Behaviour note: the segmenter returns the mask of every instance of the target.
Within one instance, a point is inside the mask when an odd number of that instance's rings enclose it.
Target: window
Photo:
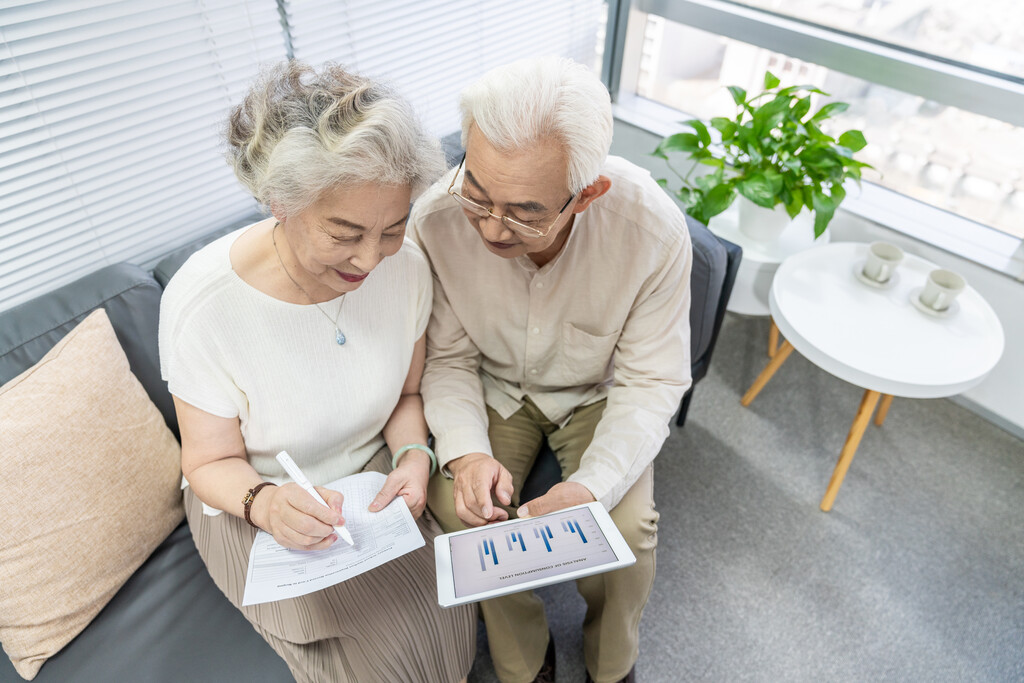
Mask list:
[[[879,214],[908,215],[915,213],[892,204],[925,202],[930,223],[939,215],[940,228],[908,227],[908,232],[963,254],[989,265],[1001,269],[1024,237],[1024,118],[1020,104],[1024,99],[1024,13],[1012,9],[1010,0],[981,0],[994,6],[987,11],[953,0],[745,0],[739,3],[716,0],[638,1],[630,17],[619,100],[642,97],[701,118],[727,114],[735,108],[724,86],[733,84],[758,91],[766,69],[790,83],[811,83],[852,106],[835,121],[834,129],[861,128],[870,144],[857,157],[878,167],[880,174],[865,173],[865,192],[843,206],[878,218]],[[867,204],[886,203],[888,212]],[[1004,15],[1006,22],[981,19]]]

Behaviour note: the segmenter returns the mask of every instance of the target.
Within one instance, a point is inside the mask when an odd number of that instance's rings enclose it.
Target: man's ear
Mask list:
[[[580,197],[572,211],[575,214],[581,213],[595,200],[610,190],[612,183],[608,177],[601,175],[596,180],[581,191],[579,197]]]

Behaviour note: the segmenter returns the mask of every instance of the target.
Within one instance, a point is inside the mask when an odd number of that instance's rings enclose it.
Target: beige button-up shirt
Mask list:
[[[526,256],[508,260],[489,252],[454,200],[445,193],[452,175],[435,184],[416,203],[409,221],[409,235],[425,249],[435,279],[433,312],[428,328],[427,359],[421,386],[427,420],[436,439],[440,464],[473,452],[491,453],[485,402],[506,419],[519,409],[528,396],[553,423],[566,423],[576,407],[607,398],[605,411],[577,472],[568,479],[582,484],[609,509],[616,505],[658,453],[669,432],[667,424],[691,383],[689,325],[691,246],[683,214],[646,171],[618,157],[608,157],[602,173],[611,179],[611,189],[577,217],[562,251],[540,269]]]

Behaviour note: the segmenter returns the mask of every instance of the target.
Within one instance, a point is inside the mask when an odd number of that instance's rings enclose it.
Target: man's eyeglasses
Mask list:
[[[544,230],[504,215],[496,215],[489,209],[463,196],[453,189],[463,167],[465,159],[464,154],[455,175],[447,191],[461,207],[480,218],[494,217],[499,220],[508,228],[514,232],[527,237],[545,237],[556,224],[576,195],[571,195],[550,224]]]

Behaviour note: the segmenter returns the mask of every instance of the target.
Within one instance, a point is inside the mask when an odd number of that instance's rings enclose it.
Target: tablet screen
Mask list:
[[[498,527],[483,527],[476,531],[454,535],[449,538],[456,597],[462,597],[615,562],[617,558],[607,541],[591,511],[586,508],[576,508],[534,519],[526,519]]]

